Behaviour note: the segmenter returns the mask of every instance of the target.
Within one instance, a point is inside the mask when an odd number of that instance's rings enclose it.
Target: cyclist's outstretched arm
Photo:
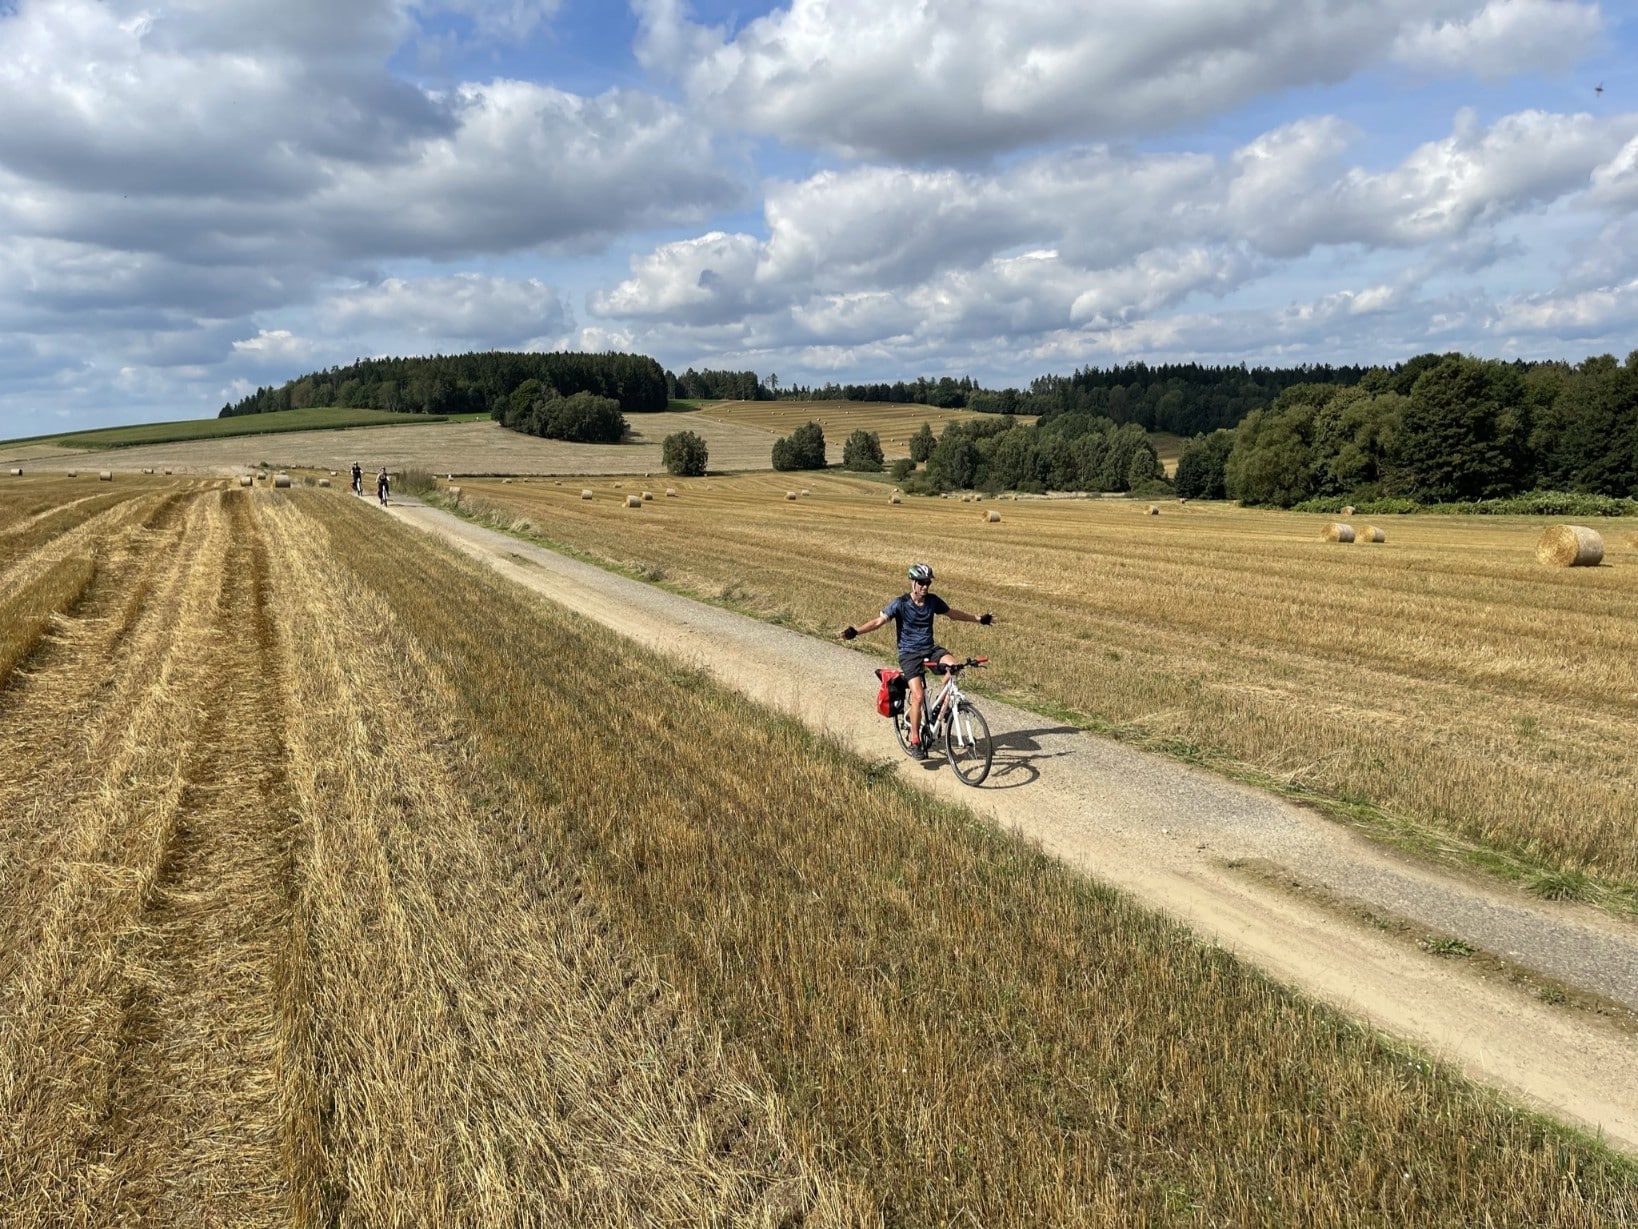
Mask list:
[[[972,622],[991,626],[995,621],[995,616],[987,612],[982,614],[973,614],[951,607],[946,611],[946,616],[956,621]]]
[[[887,616],[880,614],[874,618],[856,626],[850,625],[842,630],[840,634],[842,639],[851,640],[857,635],[870,633],[884,625],[888,620]]]

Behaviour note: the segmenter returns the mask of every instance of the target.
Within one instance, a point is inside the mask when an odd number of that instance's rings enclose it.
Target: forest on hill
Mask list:
[[[1156,480],[1135,432],[1169,432],[1190,439],[1175,472],[1176,494],[1288,507],[1313,498],[1400,499],[1417,503],[1479,501],[1546,489],[1628,499],[1638,490],[1638,354],[1637,350],[1624,363],[1607,354],[1579,362],[1485,360],[1459,354],[1427,354],[1390,366],[1282,368],[1135,363],[1039,377],[1026,389],[985,389],[970,378],[941,377],[872,384],[783,385],[776,374],[688,369],[679,377],[644,355],[486,352],[452,356],[372,359],[305,375],[222,408],[221,417],[326,404],[427,413],[485,412],[511,429],[561,438],[619,439],[626,414],[664,410],[672,399],[833,399],[963,408],[995,416],[986,424],[951,425],[929,463],[928,484],[937,488],[1142,490]],[[1033,429],[1016,422],[1020,414],[1037,417]]]

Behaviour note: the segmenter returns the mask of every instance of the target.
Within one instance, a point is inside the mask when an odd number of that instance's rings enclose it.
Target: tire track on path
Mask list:
[[[1629,1037],[1604,1021],[1530,999],[1515,989],[1487,983],[1453,965],[1235,872],[1231,864],[1254,859],[1273,861],[1307,881],[1446,931],[1569,983],[1638,1009],[1638,928],[1569,902],[1541,902],[1418,867],[1386,853],[1348,830],[1271,796],[986,699],[981,704],[997,739],[997,764],[984,790],[957,785],[935,755],[926,769],[904,763],[899,770],[919,785],[1014,830],[1070,864],[1179,920],[1279,979],[1429,1051],[1433,1056],[1552,1115],[1602,1133],[1612,1145],[1638,1155],[1638,1059]],[[868,758],[897,757],[890,726],[873,712],[872,658],[599,570],[408,500],[387,510],[399,520],[443,539],[527,588],[653,649],[684,659],[752,698],[786,712]]]

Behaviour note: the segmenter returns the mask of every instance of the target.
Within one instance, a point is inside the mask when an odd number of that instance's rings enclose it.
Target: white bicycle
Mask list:
[[[935,661],[923,662],[928,672],[947,676],[937,696],[923,695],[921,744],[925,749],[942,739],[947,760],[959,780],[970,787],[980,785],[989,774],[994,756],[988,722],[960,688],[959,677],[965,669],[985,666],[989,658],[969,658],[947,666]],[[894,716],[895,734],[902,749],[909,755],[911,745],[909,705],[907,697]]]

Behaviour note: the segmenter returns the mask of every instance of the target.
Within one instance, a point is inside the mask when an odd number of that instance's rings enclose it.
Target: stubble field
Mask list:
[[[633,572],[826,636],[869,617],[904,587],[903,568],[914,558],[933,563],[944,598],[967,611],[993,610],[1000,623],[988,632],[952,625],[951,648],[995,655],[989,678],[1026,704],[1308,798],[1405,841],[1523,876],[1545,895],[1594,897],[1623,908],[1638,906],[1638,747],[1632,719],[1638,683],[1638,532],[1620,523],[1605,525],[1605,565],[1595,569],[1549,569],[1533,553],[1545,522],[1520,518],[1393,517],[1380,544],[1323,542],[1324,517],[1203,505],[1102,500],[916,500],[890,505],[881,483],[819,475],[751,475],[724,479],[463,483],[468,506]],[[627,510],[621,496],[664,485],[679,492]],[[889,630],[868,644],[887,655]]]
[[[1634,1169],[1290,994],[1028,850],[706,682],[515,591],[342,493],[134,480],[108,487],[25,479],[0,489],[0,603],[35,613],[0,692],[0,1215],[5,1225],[631,1225],[783,1224],[1616,1225],[1638,1208]]]

